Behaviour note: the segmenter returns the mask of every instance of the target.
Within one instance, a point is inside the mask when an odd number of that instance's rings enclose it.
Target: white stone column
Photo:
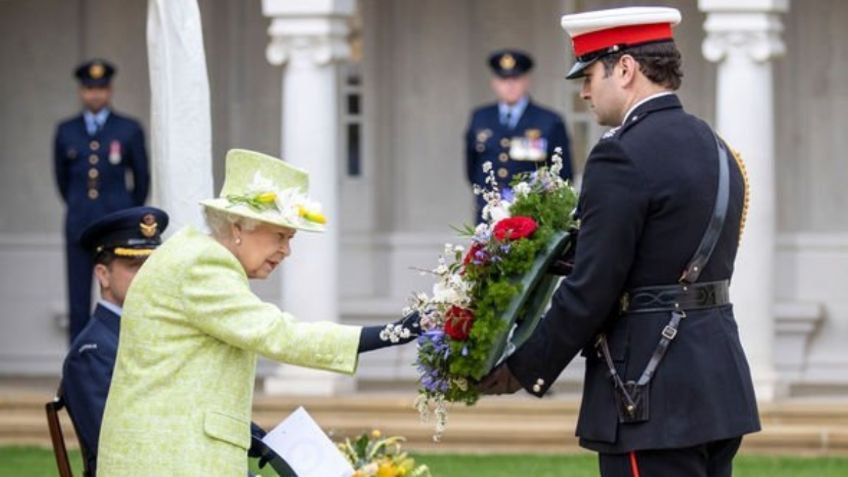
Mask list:
[[[272,19],[268,32],[271,38],[265,55],[271,64],[282,65],[282,159],[310,172],[310,196],[321,202],[329,221],[326,233],[320,234],[300,232],[293,242],[293,253],[282,266],[282,307],[301,321],[339,321],[338,271],[339,267],[338,167],[340,150],[338,125],[339,103],[338,63],[349,57],[347,20],[354,12],[355,0],[262,0],[263,14]],[[265,379],[265,392],[273,394],[332,394],[353,385],[353,380],[332,373],[282,365],[276,375]]]
[[[699,9],[708,14],[704,27],[707,34],[702,46],[702,52],[707,59],[718,63],[716,110],[716,129],[742,156],[747,165],[750,191],[750,208],[736,263],[731,293],[742,341],[749,359],[758,399],[762,401],[771,401],[780,393],[773,360],[774,324],[774,290],[776,223],[776,202],[775,183],[773,77],[771,59],[784,54],[785,48],[780,36],[782,26],[779,14],[788,11],[789,0],[699,0]]]

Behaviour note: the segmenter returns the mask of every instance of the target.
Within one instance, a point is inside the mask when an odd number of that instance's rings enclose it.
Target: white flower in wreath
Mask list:
[[[433,285],[433,301],[440,303],[449,303],[451,304],[456,303],[460,300],[460,296],[455,289],[448,284],[440,280]]]
[[[511,217],[510,208],[512,204],[507,201],[501,201],[496,205],[489,204],[484,207],[483,214],[484,217],[488,216],[491,223],[496,223],[503,219]]]
[[[518,182],[513,189],[516,198],[522,198],[528,196],[531,192],[531,187],[528,183],[524,182]]]

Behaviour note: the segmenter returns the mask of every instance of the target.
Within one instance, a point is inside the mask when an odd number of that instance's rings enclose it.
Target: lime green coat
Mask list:
[[[97,475],[101,477],[212,476],[246,477],[248,471],[246,452],[250,442],[249,431],[257,354],[285,363],[346,373],[355,372],[360,328],[329,323],[297,323],[292,316],[252,294],[244,271],[237,259],[215,240],[189,227],[182,229],[152,254],[137,274],[125,300],[117,358],[100,432]]]

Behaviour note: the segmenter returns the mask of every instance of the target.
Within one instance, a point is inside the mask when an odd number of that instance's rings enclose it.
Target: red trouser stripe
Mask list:
[[[638,467],[635,451],[631,451],[629,454],[630,461],[632,474],[632,477],[640,477],[640,473]]]

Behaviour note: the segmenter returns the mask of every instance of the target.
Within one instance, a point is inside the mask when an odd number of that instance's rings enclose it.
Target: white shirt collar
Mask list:
[[[626,113],[622,122],[622,125],[626,123],[629,117],[634,110],[639,106],[649,101],[660,97],[675,94],[671,91],[662,91],[664,92],[657,93],[644,98],[633,105]]]
[[[117,315],[122,317],[122,307],[102,299],[98,301],[98,304],[111,311]]]

